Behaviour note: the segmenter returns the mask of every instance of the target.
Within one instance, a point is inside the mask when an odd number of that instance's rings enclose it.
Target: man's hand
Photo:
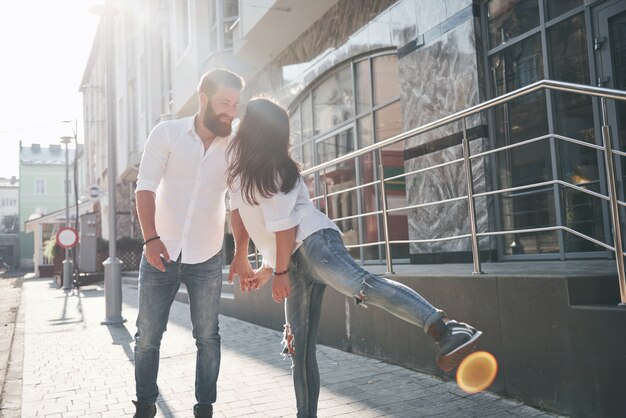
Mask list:
[[[290,293],[290,280],[288,274],[283,274],[285,275],[275,276],[272,283],[272,298],[278,303],[282,303],[284,299],[288,297]]]
[[[159,239],[155,239],[145,244],[144,248],[144,252],[147,262],[159,270],[165,273],[165,267],[162,260],[161,255],[168,264],[170,261],[170,257],[166,248],[162,241]]]
[[[260,288],[266,284],[271,278],[273,273],[273,268],[269,267],[262,266],[262,267],[254,271],[253,276],[248,279],[248,286],[250,290],[256,290]]]
[[[250,286],[248,280],[254,273],[251,266],[245,253],[236,252],[230,266],[229,270],[228,283],[232,285],[234,278],[235,274],[239,277],[240,289],[242,293],[250,291]]]

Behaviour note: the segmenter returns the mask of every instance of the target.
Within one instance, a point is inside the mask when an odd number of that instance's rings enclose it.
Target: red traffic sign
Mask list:
[[[68,248],[72,248],[76,246],[78,242],[78,233],[74,228],[70,227],[63,227],[56,233],[56,242],[59,247],[67,249]]]

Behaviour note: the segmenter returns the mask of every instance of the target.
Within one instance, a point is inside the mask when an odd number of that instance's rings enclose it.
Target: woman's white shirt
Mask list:
[[[276,263],[276,243],[275,232],[286,230],[297,226],[295,251],[308,236],[322,229],[334,229],[342,233],[337,226],[324,214],[317,209],[310,200],[309,193],[303,178],[301,176],[293,189],[287,193],[281,192],[267,199],[261,196],[256,197],[258,205],[250,204],[245,201],[238,186],[233,187],[230,193],[230,204],[231,210],[237,209],[245,227],[250,237],[259,251],[263,256],[265,264],[275,267]]]

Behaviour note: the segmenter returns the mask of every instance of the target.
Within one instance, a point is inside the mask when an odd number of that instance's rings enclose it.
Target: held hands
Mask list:
[[[168,264],[170,261],[170,257],[166,248],[162,241],[159,239],[155,239],[146,243],[144,247],[144,253],[147,261],[151,265],[161,271],[165,273],[165,267],[163,263],[163,258]]]
[[[254,273],[250,264],[247,257],[247,254],[241,253],[236,251],[232,262],[230,266],[228,279],[228,283],[232,285],[234,278],[236,274],[239,278],[240,289],[242,293],[247,292],[253,289],[249,282]]]
[[[248,282],[251,290],[256,290],[260,288],[266,284],[269,279],[271,279],[274,270],[270,267],[263,266],[256,270],[255,269],[253,276],[248,279]]]

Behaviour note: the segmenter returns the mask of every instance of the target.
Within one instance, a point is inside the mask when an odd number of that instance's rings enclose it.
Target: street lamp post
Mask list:
[[[68,145],[73,138],[70,136],[64,136],[60,138],[61,143],[65,144],[65,180],[64,184],[65,200],[65,226],[70,228],[69,207],[69,166]],[[65,258],[63,262],[63,287],[64,291],[69,291],[72,287],[72,273],[73,269],[72,262],[69,256],[70,249],[65,247]]]
[[[113,24],[113,17],[118,13],[112,4],[111,0],[107,0],[104,5],[93,6],[90,10],[102,18],[104,43],[106,102],[108,173],[107,171],[108,194],[109,251],[109,257],[103,262],[105,281],[105,319],[101,323],[105,325],[121,324],[127,321],[121,316],[122,302],[121,273],[121,262],[116,255],[116,171],[117,173],[115,130],[116,125],[115,114],[115,93],[114,54],[113,47],[114,43]]]

